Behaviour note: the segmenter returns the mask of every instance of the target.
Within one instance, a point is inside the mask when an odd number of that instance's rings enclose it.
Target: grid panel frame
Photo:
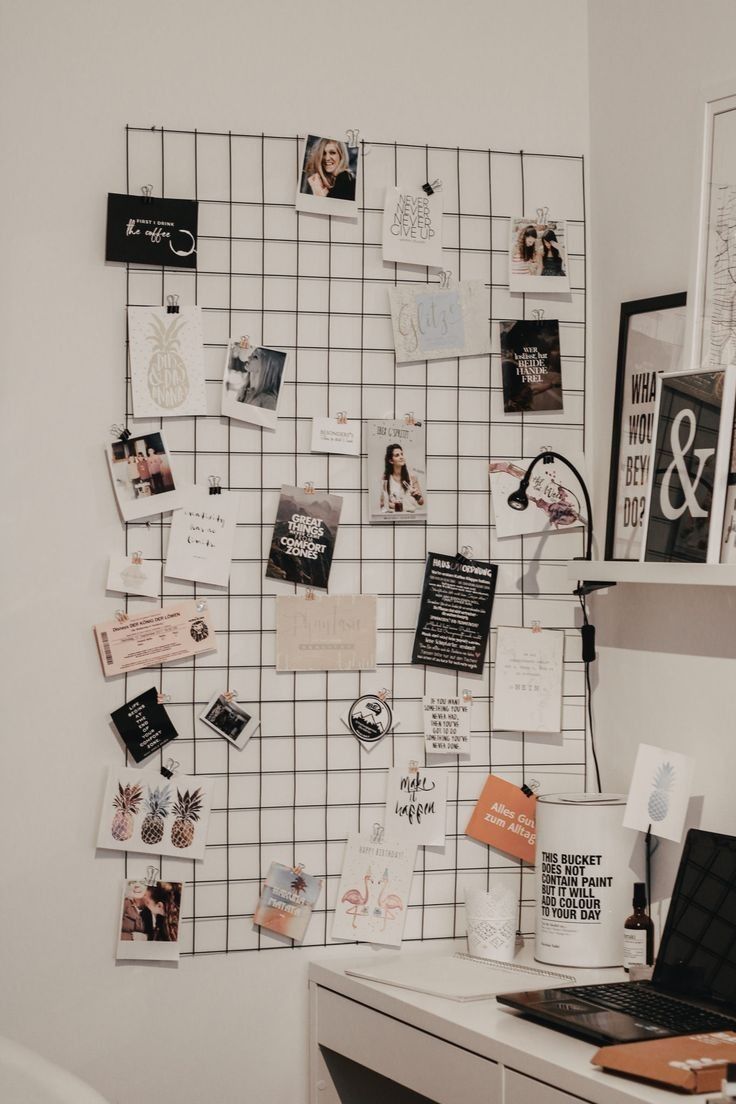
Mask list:
[[[200,208],[198,267],[191,271],[126,266],[125,306],[162,305],[170,293],[202,308],[208,414],[156,421],[133,418],[130,373],[126,353],[125,424],[137,433],[163,428],[181,479],[203,482],[213,474],[240,500],[232,578],[227,590],[165,579],[162,572],[171,517],[125,525],[125,547],[160,561],[160,599],[207,598],[218,636],[218,652],[156,673],[179,735],[175,747],[181,771],[207,775],[216,784],[205,862],[160,859],[161,876],[187,881],[181,940],[184,954],[280,949],[296,945],[251,924],[270,862],[300,863],[325,882],[302,946],[328,945],[345,839],[381,820],[387,767],[411,759],[448,767],[448,833],[444,850],[419,848],[404,939],[437,939],[463,935],[463,892],[502,878],[519,891],[519,929],[533,930],[534,870],[465,837],[464,828],[489,770],[517,783],[537,781],[540,792],[584,791],[587,772],[586,685],[565,561],[583,551],[581,533],[498,541],[490,506],[487,461],[531,457],[543,446],[581,453],[585,443],[586,351],[585,167],[582,156],[362,141],[356,222],[295,211],[300,137],[130,127],[125,134],[126,191],[153,182],[154,195],[197,198]],[[307,483],[345,498],[329,592],[378,594],[378,669],[373,673],[275,672],[275,596],[299,589],[263,578],[280,486]],[[444,201],[443,257],[456,279],[481,279],[487,290],[492,343],[490,355],[396,366],[386,288],[402,281],[437,283],[436,272],[381,260],[383,189],[440,177]],[[488,656],[481,678],[411,665],[411,649],[427,552],[453,554],[465,545],[500,566]],[[412,414],[427,425],[428,523],[403,528],[368,524],[366,458],[310,453],[311,419],[344,410],[352,421]],[[565,631],[562,733],[557,737],[492,731],[492,689],[496,626],[536,623]],[[498,321],[529,316],[537,307],[560,319],[565,409],[556,415],[503,415]],[[277,431],[233,422],[219,414],[226,342],[239,334],[288,352]],[[570,295],[510,294],[508,287],[508,240],[510,219],[541,205],[568,220]],[[423,694],[457,694],[472,691],[472,754],[469,760],[425,757],[421,708]],[[261,729],[240,752],[197,720],[213,693],[232,688],[260,713]],[[368,754],[347,730],[341,718],[357,695],[386,686],[401,724]],[[124,677],[125,700],[151,685],[151,669]],[[129,596],[125,607],[133,612],[146,604]]]

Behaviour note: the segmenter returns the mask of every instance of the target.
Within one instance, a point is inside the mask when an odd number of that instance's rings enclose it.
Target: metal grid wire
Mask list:
[[[185,955],[292,947],[293,943],[252,925],[254,909],[271,861],[300,864],[325,882],[303,945],[327,945],[346,836],[382,820],[387,766],[414,758],[425,763],[421,696],[473,691],[471,759],[435,758],[433,765],[448,763],[448,831],[445,849],[419,848],[405,931],[407,941],[462,936],[464,889],[486,887],[490,878],[510,879],[520,894],[520,926],[532,929],[533,871],[464,836],[465,825],[490,769],[517,783],[537,779],[542,793],[585,789],[586,749],[584,674],[565,559],[582,553],[581,533],[497,541],[490,508],[488,460],[530,457],[545,445],[567,452],[584,449],[586,288],[584,164],[583,157],[361,141],[358,221],[295,212],[300,143],[297,137],[127,127],[125,139],[126,191],[153,183],[153,194],[199,200],[198,269],[194,271],[126,267],[126,305],[160,305],[171,292],[203,311],[208,416],[133,420],[129,369],[125,385],[126,426],[136,433],[164,429],[179,479],[204,483],[211,474],[241,499],[232,572],[228,590],[163,579],[170,516],[126,525],[126,549],[161,562],[161,602],[206,596],[218,635],[217,653],[156,672],[179,736],[174,746],[181,772],[207,775],[217,783],[204,862],[161,859],[161,877],[187,880],[181,945]],[[310,482],[345,499],[330,580],[330,594],[365,592],[378,594],[378,668],[364,673],[275,673],[275,596],[296,588],[263,578],[280,486]],[[439,177],[443,183],[445,267],[458,279],[481,279],[487,288],[492,354],[396,366],[386,288],[399,281],[437,283],[437,273],[380,259],[384,187],[395,183],[418,186]],[[427,551],[454,555],[463,545],[499,566],[489,657],[481,678],[410,665],[411,650]],[[409,527],[368,525],[366,458],[311,454],[311,418],[342,411],[354,420],[403,416],[407,411],[426,423],[429,523]],[[495,625],[532,625],[566,629],[563,733],[548,737],[491,731],[491,695]],[[538,306],[560,320],[564,412],[503,415],[498,322],[528,316]],[[218,413],[227,339],[241,335],[288,353],[276,432],[232,421]],[[509,219],[540,206],[568,222],[569,294],[538,296],[508,293]],[[211,696],[230,688],[260,714],[261,729],[240,752],[197,719]],[[357,695],[388,687],[399,727],[368,754],[340,720]],[[151,669],[124,678],[125,700],[152,685]],[[145,860],[126,856],[126,868],[145,868]],[[140,599],[128,598],[129,611],[150,608]]]

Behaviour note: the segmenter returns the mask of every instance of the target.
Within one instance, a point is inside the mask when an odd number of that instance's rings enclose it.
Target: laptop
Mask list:
[[[497,995],[497,1001],[543,1024],[579,1036],[601,1045],[725,1030],[736,1031],[736,838],[692,828],[687,835],[652,980],[648,982],[629,982],[583,985]]]

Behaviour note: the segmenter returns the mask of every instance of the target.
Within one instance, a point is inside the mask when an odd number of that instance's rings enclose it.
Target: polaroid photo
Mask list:
[[[139,552],[128,555],[119,555],[114,553],[110,555],[106,590],[115,592],[155,598],[159,597],[161,560],[144,560]]]
[[[206,725],[241,750],[258,728],[260,724],[259,718],[253,714],[246,711],[239,703],[222,693],[216,693],[209,701],[200,718]]]
[[[229,342],[223,379],[221,412],[225,416],[276,430],[279,399],[283,383],[287,354],[282,351],[243,343],[245,339],[239,338]]]
[[[426,432],[422,422],[408,422],[404,419],[389,420],[371,420],[366,423],[369,507],[369,522],[392,522],[403,523],[427,520],[426,464]]]
[[[150,884],[144,880],[129,879],[125,881],[123,887],[116,956],[118,960],[139,960],[178,961],[180,952],[180,927],[182,898],[184,882],[156,881]]]
[[[161,431],[131,436],[125,440],[115,440],[106,445],[106,456],[119,510],[124,521],[133,521],[178,508],[180,487],[175,481],[172,462]]]
[[[176,313],[168,313],[166,306],[128,307],[128,331],[133,409],[135,418],[205,415],[207,411],[205,384],[201,308],[194,306],[181,307]]]
[[[541,221],[535,218],[516,217],[510,220],[509,265],[509,287],[511,292],[556,293],[570,289],[567,254],[567,229],[565,220]]]
[[[300,211],[339,216],[356,220],[358,214],[357,193],[359,165],[359,146],[350,146],[344,141],[310,134],[302,144],[301,167],[296,200],[296,209]]]
[[[426,194],[422,188],[414,189],[387,186],[383,218],[383,261],[396,262],[438,268],[442,268],[442,229],[443,201],[441,193]]]

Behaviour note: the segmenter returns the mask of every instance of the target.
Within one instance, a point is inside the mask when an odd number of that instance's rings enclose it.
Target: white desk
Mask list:
[[[348,976],[344,969],[379,962],[375,954],[317,961],[310,964],[310,1104],[348,1104],[363,1098],[335,1087],[320,1045],[440,1104],[575,1104],[581,1100],[597,1104],[675,1104],[676,1094],[603,1072],[589,1063],[595,1046],[529,1021],[489,1000],[462,1002],[429,996]],[[576,971],[579,982],[623,980],[626,976],[622,970]],[[410,953],[440,954],[436,945]],[[442,946],[443,953],[452,953],[453,947]]]

